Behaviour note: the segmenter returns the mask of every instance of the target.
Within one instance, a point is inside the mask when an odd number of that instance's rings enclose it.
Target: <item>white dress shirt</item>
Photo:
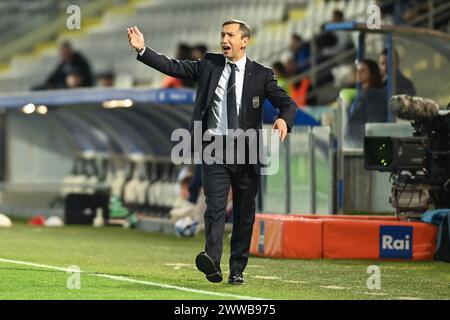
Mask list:
[[[141,57],[144,53],[146,49],[146,46],[144,46],[145,47],[141,50],[143,51],[138,52],[138,53]]]
[[[227,88],[228,82],[231,72],[231,68],[229,64],[230,61],[227,60],[213,97],[213,101],[208,116],[208,128],[207,133],[214,135],[225,135],[228,133],[227,102]],[[242,97],[243,85],[246,61],[246,55],[236,62],[235,75],[236,104],[237,110],[237,114],[239,117],[242,101]],[[212,124],[217,124],[216,128],[211,128]]]

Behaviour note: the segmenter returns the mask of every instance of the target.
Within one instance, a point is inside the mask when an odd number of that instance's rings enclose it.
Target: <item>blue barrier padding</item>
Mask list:
[[[37,91],[22,92],[7,94],[0,94],[0,108],[20,108],[29,103],[37,105],[56,106],[88,104],[101,104],[105,101],[112,100],[121,100],[130,99],[135,103],[181,104],[193,104],[195,100],[195,90],[191,89],[125,89],[103,88],[84,88],[82,89],[59,90]]]

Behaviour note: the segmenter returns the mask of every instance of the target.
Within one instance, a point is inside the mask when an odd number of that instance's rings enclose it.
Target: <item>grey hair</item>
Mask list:
[[[239,30],[241,31],[242,37],[242,38],[246,37],[250,39],[251,38],[251,34],[252,32],[250,27],[246,22],[234,19],[229,19],[222,24],[222,28],[223,27],[226,25],[235,24],[239,24],[240,26]]]

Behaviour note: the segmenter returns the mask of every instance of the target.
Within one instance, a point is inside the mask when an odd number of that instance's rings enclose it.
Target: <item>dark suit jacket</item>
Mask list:
[[[179,78],[193,80],[198,82],[198,86],[194,108],[191,123],[191,131],[192,133],[194,121],[203,121],[202,125],[203,133],[207,128],[206,123],[209,109],[213,102],[213,96],[224,68],[226,59],[222,54],[206,53],[204,57],[196,61],[180,60],[171,59],[147,47],[143,55],[138,55],[137,59],[147,65],[167,75]],[[245,131],[251,128],[257,130],[262,127],[263,101],[267,98],[272,104],[280,110],[279,117],[286,121],[288,128],[288,132],[291,132],[295,119],[297,106],[284,90],[277,85],[277,81],[272,70],[247,58],[245,69],[242,97],[242,108],[239,114],[239,127]],[[254,106],[254,102],[259,98],[259,104]]]
[[[279,117],[285,120],[290,133],[294,124],[297,106],[284,90],[278,86],[273,71],[269,68],[263,66],[247,58],[244,78],[242,98],[242,111],[239,116],[240,128],[244,130],[251,128],[256,129],[261,128],[262,122],[262,104],[267,97],[273,105],[280,109]],[[147,47],[143,55],[138,55],[137,59],[147,65],[161,72],[174,77],[185,79],[190,79],[198,82],[198,88],[193,112],[192,121],[202,121],[206,119],[208,114],[208,110],[213,102],[213,94],[217,86],[225,65],[225,58],[222,54],[206,53],[203,59],[195,61],[185,61],[170,59],[163,55],[158,53]],[[253,97],[259,97],[259,106],[256,108],[253,107]]]

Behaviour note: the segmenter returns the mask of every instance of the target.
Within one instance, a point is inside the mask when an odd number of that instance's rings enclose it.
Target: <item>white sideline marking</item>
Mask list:
[[[266,300],[266,298],[255,297],[235,295],[233,294],[215,292],[211,291],[201,290],[184,287],[173,285],[164,284],[148,281],[132,279],[127,277],[104,274],[94,273],[95,272],[78,271],[81,273],[119,281],[134,283],[157,287],[182,291],[202,294],[216,296],[233,298],[247,300]],[[69,268],[65,268],[54,266],[23,261],[7,259],[0,258],[0,262],[29,266],[40,268],[55,270],[65,272],[70,272],[74,273],[74,271]]]
[[[295,284],[306,284],[310,283],[308,281],[304,281],[290,280],[282,280],[283,282]]]
[[[282,278],[275,276],[260,276],[256,275],[258,276],[252,276],[257,279],[270,280],[279,280]]]
[[[370,295],[380,296],[384,296],[388,295],[386,293],[372,292],[366,292],[363,294]]]
[[[179,270],[183,267],[196,269],[195,265],[191,264],[181,263],[168,263],[163,265],[171,267],[173,267],[174,270]]]
[[[416,297],[394,297],[394,299],[405,300],[423,300],[422,298]]]
[[[338,286],[320,286],[323,288],[327,289],[340,290],[344,290],[349,288]]]

